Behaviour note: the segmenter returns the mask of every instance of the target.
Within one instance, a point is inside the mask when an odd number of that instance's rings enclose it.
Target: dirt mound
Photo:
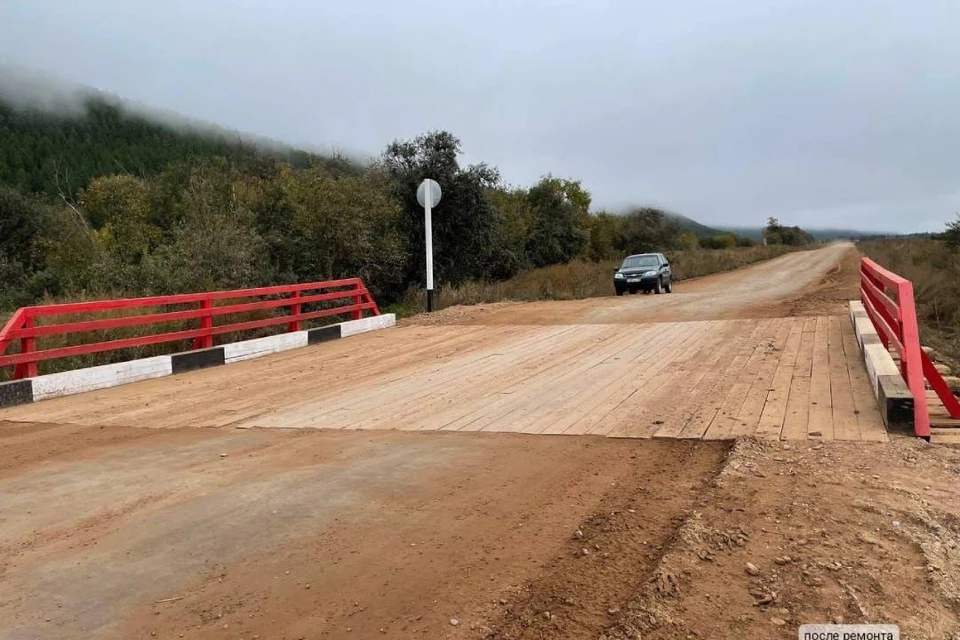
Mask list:
[[[882,622],[898,624],[905,637],[950,639],[960,627],[958,591],[960,529],[957,518],[960,502],[953,491],[960,468],[960,454],[903,438],[889,445],[802,444],[797,446],[746,439],[738,441],[715,485],[704,496],[696,513],[686,522],[651,577],[624,608],[623,616],[604,635],[612,640],[733,637],[750,639],[795,638],[799,624],[834,622]]]

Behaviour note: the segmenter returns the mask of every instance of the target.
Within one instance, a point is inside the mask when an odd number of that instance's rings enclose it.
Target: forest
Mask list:
[[[696,234],[664,210],[638,207],[618,214],[591,209],[591,194],[578,179],[545,174],[534,186],[507,185],[496,168],[486,164],[462,165],[462,143],[450,132],[437,131],[389,144],[380,155],[364,163],[271,145],[254,144],[226,131],[173,127],[153,121],[106,98],[90,96],[81,113],[58,114],[0,104],[0,311],[49,300],[187,292],[361,276],[384,304],[397,301],[424,281],[423,213],[415,198],[416,185],[428,176],[442,184],[443,198],[434,213],[435,270],[438,287],[504,280],[527,270],[579,260],[602,261],[641,251],[724,249],[755,244],[732,233]],[[805,244],[813,238],[776,225],[766,243]]]

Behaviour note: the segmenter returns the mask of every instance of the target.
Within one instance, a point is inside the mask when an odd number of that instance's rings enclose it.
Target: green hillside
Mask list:
[[[120,101],[91,93],[82,102],[78,113],[21,108],[0,97],[0,183],[14,186],[22,192],[55,195],[60,191],[72,195],[96,177],[112,173],[127,173],[143,177],[157,174],[171,164],[193,158],[225,157],[235,161],[263,158],[277,158],[299,167],[329,160],[309,153],[279,146],[268,148],[260,144],[244,143],[239,134],[197,124],[175,127],[152,120],[128,108]]]
[[[700,223],[686,216],[674,213],[667,213],[668,218],[676,221],[682,231],[691,232],[702,238],[710,237],[722,233],[722,231]]]

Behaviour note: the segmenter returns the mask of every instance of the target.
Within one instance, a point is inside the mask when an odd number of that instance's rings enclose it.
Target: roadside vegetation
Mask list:
[[[260,147],[229,138],[227,132],[167,126],[125,110],[122,104],[94,96],[77,112],[56,114],[0,105],[0,312],[43,301],[160,294],[322,280],[350,276],[362,276],[382,303],[400,302],[424,281],[422,210],[415,200],[416,185],[428,176],[441,183],[444,196],[434,212],[435,279],[441,289],[459,289],[473,282],[505,282],[530,270],[572,263],[595,263],[599,271],[628,253],[750,247],[756,243],[732,233],[695,233],[665,211],[639,207],[620,214],[591,209],[591,195],[580,181],[548,174],[530,187],[505,184],[495,166],[461,164],[461,142],[449,132],[435,132],[389,144],[381,155],[364,164],[275,146]],[[790,234],[773,220],[766,243],[792,245],[813,240]]]
[[[960,362],[960,216],[948,225],[946,231],[938,237],[876,240],[859,243],[860,251],[886,268],[912,281],[914,286],[918,318],[924,343],[933,347],[953,362],[955,369]]]
[[[122,103],[92,96],[80,110],[53,114],[0,103],[0,320],[21,306],[43,303],[180,293],[362,277],[382,306],[412,309],[425,281],[423,212],[415,197],[417,185],[427,176],[440,182],[444,194],[433,216],[435,279],[443,305],[471,301],[553,299],[609,294],[612,271],[625,254],[658,251],[673,255],[678,279],[735,268],[813,241],[771,219],[763,247],[735,233],[716,231],[655,208],[637,207],[616,214],[592,208],[591,194],[579,180],[547,174],[531,186],[508,185],[492,165],[461,163],[462,145],[454,135],[440,131],[390,143],[379,156],[366,162],[235,140],[225,131],[161,124],[125,109]],[[70,367],[182,349],[184,345],[159,345],[143,351],[105,354],[66,365]],[[136,327],[124,331],[78,338],[84,342],[136,335]],[[41,348],[74,344],[52,337],[41,340]],[[55,370],[59,363],[47,363],[44,370]]]

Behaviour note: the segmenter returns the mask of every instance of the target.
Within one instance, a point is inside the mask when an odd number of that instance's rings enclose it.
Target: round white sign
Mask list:
[[[426,200],[427,189],[430,188],[430,206],[436,206],[440,201],[442,194],[440,186],[436,181],[428,178],[423,181],[419,186],[417,190],[417,199],[420,206],[427,207]]]

